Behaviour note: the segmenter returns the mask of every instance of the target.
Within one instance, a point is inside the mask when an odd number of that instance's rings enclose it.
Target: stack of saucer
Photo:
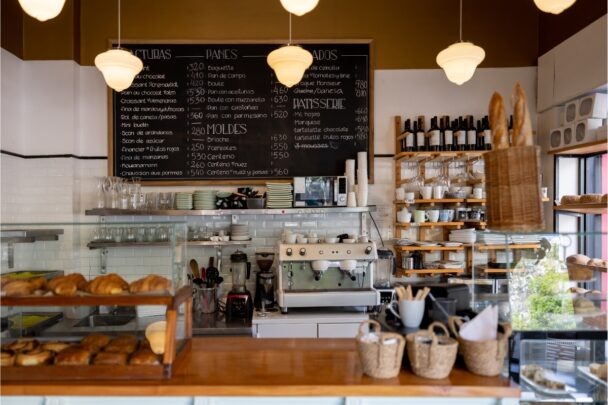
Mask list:
[[[267,189],[267,208],[291,208],[293,205],[293,188],[291,184],[287,183],[266,183]]]
[[[176,209],[181,210],[191,210],[193,207],[193,197],[192,193],[184,192],[177,192],[176,195],[175,199]]]
[[[244,224],[232,224],[231,227],[231,240],[236,241],[246,241],[251,239],[251,238],[248,231],[248,225]]]
[[[198,190],[194,192],[194,209],[199,210],[212,210],[216,209],[215,202],[216,204],[216,190]]]

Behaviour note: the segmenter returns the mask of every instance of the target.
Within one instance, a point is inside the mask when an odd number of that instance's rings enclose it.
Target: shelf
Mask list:
[[[416,199],[412,202],[401,200],[395,200],[394,203],[400,205],[421,204],[427,204],[431,205],[440,204],[459,204],[465,201],[464,199]]]
[[[164,294],[131,294],[109,295],[96,295],[86,294],[68,297],[62,296],[30,296],[2,297],[1,306],[92,306],[102,305],[125,306],[148,305],[174,305],[175,302],[184,302],[187,297],[191,296],[192,292],[191,287],[187,286],[182,286],[174,295]]]
[[[365,207],[309,207],[287,208],[273,209],[269,208],[261,209],[236,209],[214,210],[153,210],[143,209],[139,210],[131,209],[114,209],[98,208],[86,210],[84,214],[94,216],[192,216],[217,216],[240,215],[268,215],[311,214],[342,213],[355,213],[376,212],[376,206],[369,206]]]
[[[467,225],[471,225],[477,227],[484,228],[488,225],[487,224],[485,221],[475,220],[464,220],[463,222]]]
[[[554,211],[571,212],[575,213],[588,214],[608,214],[608,205],[605,203],[594,203],[592,204],[577,204],[561,205],[553,207]]]
[[[608,151],[608,143],[604,140],[600,140],[591,142],[588,143],[575,145],[562,148],[555,149],[548,152],[549,154],[556,155],[585,155],[606,152]]]
[[[509,245],[503,244],[490,245],[480,244],[475,244],[474,247],[478,250],[482,251],[485,250],[507,250],[530,249],[536,249],[540,248],[540,244],[539,243],[535,244],[507,244]]]
[[[0,231],[0,243],[33,243],[39,241],[57,241],[60,235],[65,234],[63,229],[8,229]]]
[[[454,158],[456,159],[465,157],[467,161],[468,160],[477,158],[483,155],[487,151],[444,151],[438,152],[426,151],[421,152],[401,152],[395,155],[394,158],[396,161],[400,161],[410,159],[414,159],[418,160],[421,159],[425,159],[450,158]]]
[[[466,198],[465,201],[468,204],[478,204],[485,205],[486,203],[486,199],[467,198]]]
[[[86,246],[90,249],[124,248],[129,247],[171,247],[171,242],[89,242]],[[177,242],[176,245],[197,246],[209,246],[213,247],[228,246],[244,246],[251,243],[251,239],[244,241],[229,241],[225,242],[205,241],[197,241]]]
[[[461,251],[465,249],[465,246],[445,247],[447,246],[395,246],[395,249],[403,251]]]
[[[409,270],[398,268],[397,271],[403,274],[407,275],[428,274],[458,274],[464,272],[464,268],[454,269],[421,269]]]
[[[396,223],[395,226],[400,228],[423,227],[460,227],[464,225],[464,222],[425,222],[421,223]]]

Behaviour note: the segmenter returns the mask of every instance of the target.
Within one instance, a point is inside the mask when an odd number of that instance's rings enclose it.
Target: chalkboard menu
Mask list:
[[[281,45],[256,43],[240,44],[122,44],[144,61],[144,69],[136,78],[130,88],[120,93],[112,92],[112,123],[110,143],[110,167],[114,175],[126,178],[139,177],[144,181],[159,182],[181,182],[276,179],[317,175],[344,175],[344,160],[356,157],[357,152],[368,151],[371,160],[373,155],[370,119],[371,108],[370,97],[370,42],[333,44],[327,43],[302,44],[314,57],[314,61],[299,84],[289,89],[278,82],[265,57]]]

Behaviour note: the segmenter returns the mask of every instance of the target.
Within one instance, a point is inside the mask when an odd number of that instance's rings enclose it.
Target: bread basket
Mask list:
[[[367,375],[374,378],[385,379],[396,377],[400,372],[405,345],[405,340],[402,335],[394,333],[380,332],[381,327],[378,322],[371,320],[365,320],[360,324],[358,333],[356,337],[356,344],[363,371]],[[366,327],[371,327],[372,333],[368,333]]]
[[[464,359],[465,364],[468,370],[475,374],[485,376],[495,376],[499,375],[503,366],[505,357],[507,353],[507,344],[512,332],[511,324],[500,324],[503,329],[503,333],[498,333],[498,338],[493,340],[475,341],[466,340],[460,336],[459,330],[463,322],[459,317],[453,316],[449,318],[449,326],[451,331],[457,338],[460,345],[460,352]]]
[[[439,322],[434,322],[430,324],[427,330],[421,330],[417,332],[408,334],[406,338],[407,355],[413,372],[418,376],[430,379],[441,379],[445,378],[450,374],[455,362],[458,350],[458,342],[449,337],[449,332],[445,325]],[[445,336],[437,336],[434,331],[436,326],[445,332]]]

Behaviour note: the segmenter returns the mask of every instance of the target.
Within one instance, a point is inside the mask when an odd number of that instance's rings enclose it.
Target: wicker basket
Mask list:
[[[540,159],[539,148],[535,146],[524,146],[490,151],[484,154],[486,181],[487,205],[486,210],[488,227],[495,231],[534,231],[544,229],[544,222],[541,192]]]
[[[356,337],[357,348],[363,371],[367,375],[371,377],[384,379],[396,377],[400,372],[405,345],[405,340],[401,334],[380,332],[381,327],[378,322],[371,320],[365,320],[360,324],[358,334]],[[375,342],[368,342],[361,340],[367,333],[366,326],[371,325],[372,332],[378,335],[379,339]],[[396,339],[396,343],[389,344],[385,344],[386,340]]]
[[[567,263],[568,274],[570,281],[585,281],[593,279],[593,271],[594,267],[590,266],[582,265],[574,263]]]
[[[455,362],[458,350],[458,342],[450,337],[448,329],[441,322],[433,322],[427,329],[406,335],[407,355],[414,374],[421,377],[431,379],[441,379],[445,378],[450,374]],[[444,331],[445,336],[437,336],[434,332],[434,327],[438,327]]]
[[[498,339],[481,341],[472,341],[461,338],[458,332],[463,321],[458,317],[449,317],[449,326],[452,332],[457,338],[460,345],[460,351],[464,359],[465,364],[468,370],[475,374],[485,376],[495,376],[499,375],[504,363],[504,360],[507,353],[507,343],[512,331],[510,324],[501,324],[504,332],[498,334]]]

